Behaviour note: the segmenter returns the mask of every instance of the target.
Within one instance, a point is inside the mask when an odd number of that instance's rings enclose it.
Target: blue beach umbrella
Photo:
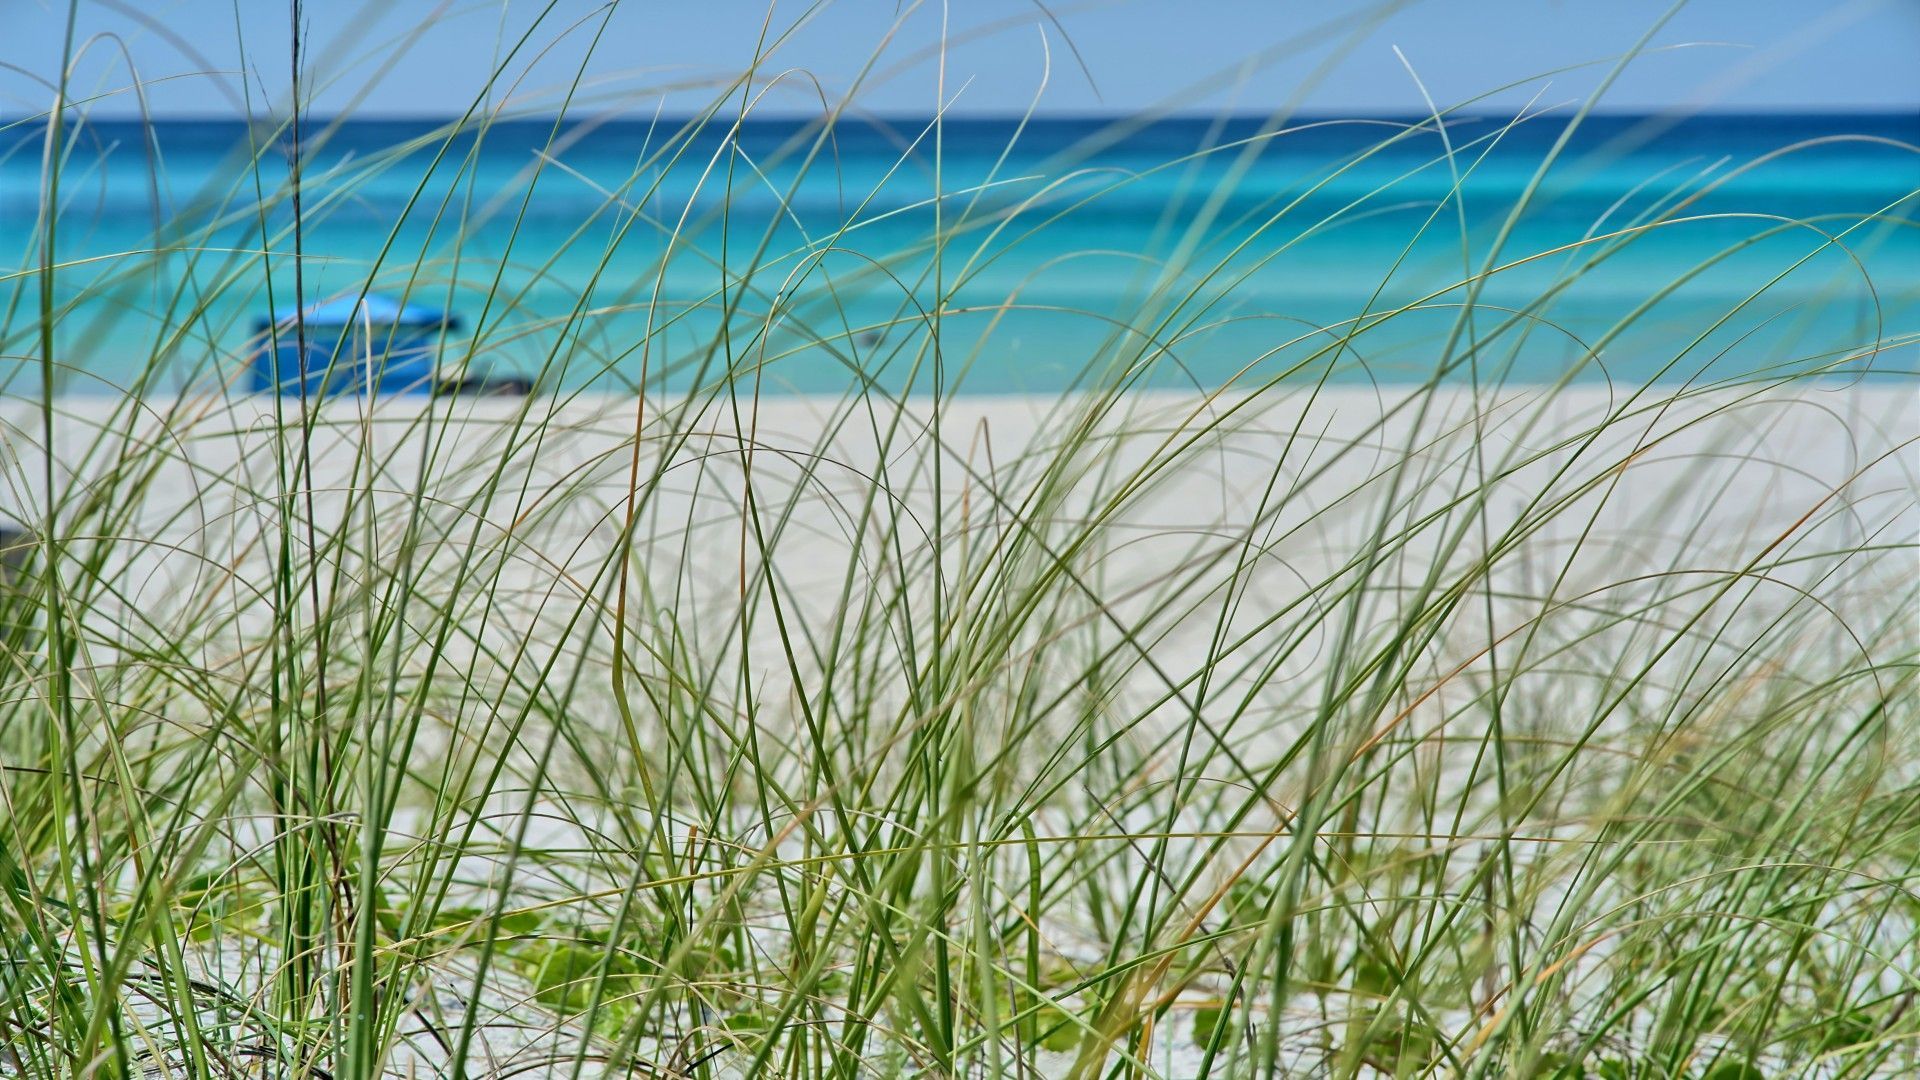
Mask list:
[[[251,388],[258,391],[317,397],[346,392],[425,393],[433,389],[436,340],[442,333],[458,329],[458,319],[442,311],[401,301],[388,295],[370,293],[364,296],[344,296],[309,305],[304,312],[306,354],[302,356],[294,306],[281,307],[255,323],[255,331],[265,340],[251,362]]]

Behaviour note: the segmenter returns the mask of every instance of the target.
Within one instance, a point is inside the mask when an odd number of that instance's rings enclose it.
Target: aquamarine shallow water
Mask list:
[[[1447,365],[1450,378],[1676,380],[1869,362],[1865,355],[1920,328],[1920,230],[1914,229],[1920,115],[1592,117],[1576,130],[1523,214],[1512,214],[1569,119],[1551,114],[1519,123],[1481,116],[1410,132],[1410,118],[1339,122],[1294,119],[1276,135],[1255,120],[954,120],[842,121],[827,139],[807,120],[753,120],[742,126],[622,119],[510,122],[450,136],[440,122],[350,120],[309,125],[303,192],[304,282],[309,303],[373,288],[458,313],[464,328],[441,344],[445,357],[535,375],[552,387],[609,389],[758,378],[764,392],[841,392],[857,381],[978,393],[1045,392],[1123,377],[1151,387],[1277,378],[1414,382]],[[62,391],[166,390],[234,376],[257,345],[255,319],[294,296],[285,138],[232,121],[93,122],[69,132],[56,227],[56,354]],[[43,129],[19,123],[0,133],[0,240],[12,267],[1,336],[9,392],[38,391]],[[1910,342],[1870,358],[1880,370],[1915,368]],[[1470,291],[1463,283],[1489,265],[1503,267]]]

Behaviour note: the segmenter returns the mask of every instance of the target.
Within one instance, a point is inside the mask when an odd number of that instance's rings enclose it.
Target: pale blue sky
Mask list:
[[[950,0],[950,4],[847,0],[826,4],[781,0],[771,7],[775,32],[802,23],[765,68],[793,72],[765,100],[776,111],[808,111],[813,77],[837,98],[877,52],[881,71],[856,99],[872,112],[925,113],[937,102],[936,44],[947,21],[946,87],[956,112],[1003,113],[1024,110],[1052,62],[1041,111],[1068,113],[1169,108],[1263,112],[1289,105],[1326,112],[1402,112],[1422,108],[1420,90],[1393,50],[1396,45],[1438,101],[1448,105],[1523,79],[1526,85],[1483,103],[1489,108],[1578,100],[1670,5],[1664,0],[1414,0],[1404,3],[1307,3],[1288,0],[1014,0]],[[1659,50],[1639,58],[1604,100],[1615,109],[1920,109],[1920,0],[1691,0],[1653,39]],[[592,107],[644,112],[694,109],[748,63],[769,8],[765,0],[623,0],[605,20],[595,0],[555,0],[512,65],[519,104],[543,112],[584,63]],[[548,0],[307,0],[316,112],[437,116],[462,111],[480,94],[495,57],[528,28]],[[285,0],[80,0],[75,94],[108,93],[101,114],[136,113],[120,45],[132,56],[156,114],[230,113],[240,98],[239,71],[248,71],[255,106],[285,101],[288,26]],[[68,15],[63,0],[0,0],[0,116],[39,111],[49,101]],[[1593,61],[1602,63],[1542,79],[1544,71]],[[1092,80],[1064,43],[1070,38]]]

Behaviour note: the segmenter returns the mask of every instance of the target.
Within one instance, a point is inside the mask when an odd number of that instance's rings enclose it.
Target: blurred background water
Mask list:
[[[1348,121],[1036,119],[844,119],[827,132],[810,120],[516,120],[457,131],[451,122],[355,119],[306,123],[302,190],[305,300],[310,304],[371,289],[459,314],[463,328],[440,344],[443,360],[539,375],[544,386],[612,390],[758,378],[764,391],[838,392],[865,378],[891,389],[1037,393],[1130,377],[1145,386],[1205,385],[1276,377],[1388,383],[1448,378],[1674,380],[1833,365],[1912,370],[1920,312],[1920,232],[1914,229],[1920,114],[1591,116],[1578,127],[1520,215],[1513,214],[1570,119],[1556,112],[1530,118],[1453,118],[1441,134],[1415,117]],[[55,342],[61,392],[113,392],[143,381],[151,393],[237,377],[258,342],[254,320],[295,298],[286,131],[229,120],[94,121],[68,130],[58,190]],[[0,239],[11,263],[0,336],[8,392],[38,391],[45,132],[36,122],[0,128]]]

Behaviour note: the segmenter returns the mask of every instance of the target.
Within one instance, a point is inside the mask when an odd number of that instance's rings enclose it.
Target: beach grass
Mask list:
[[[1875,1077],[1920,1071],[1920,657],[1910,330],[1875,325],[1841,348],[1706,353],[1715,324],[1676,334],[1644,383],[1585,381],[1637,309],[1553,383],[1516,377],[1516,358],[1552,325],[1553,299],[1643,237],[1690,220],[1681,197],[1554,253],[1508,250],[1435,204],[1415,233],[1461,231],[1462,272],[1444,292],[1273,342],[1282,361],[1187,391],[1144,389],[1219,312],[1254,255],[1210,248],[1206,190],[1177,260],[1151,268],[1069,392],[1003,401],[964,393],[972,356],[945,303],[1001,242],[1099,199],[999,201],[978,187],[934,200],[924,247],[855,259],[859,223],[805,247],[676,244],[695,210],[650,200],[649,177],[691,169],[722,228],[736,192],[766,196],[768,162],[678,157],[755,109],[760,82],[745,77],[694,118],[667,122],[631,182],[584,214],[577,245],[610,252],[629,229],[666,237],[651,277],[574,282],[574,309],[532,318],[503,283],[446,358],[517,357],[544,392],[522,398],[250,396],[238,390],[222,293],[284,304],[301,295],[302,236],[406,151],[462,178],[406,211],[435,229],[432,250],[364,268],[370,288],[439,304],[515,259],[463,255],[464,223],[489,197],[457,155],[497,119],[489,103],[394,157],[300,173],[325,124],[267,101],[237,184],[105,264],[63,257],[82,94],[32,120],[46,164],[31,256],[7,274],[5,484],[19,525],[0,598],[0,1075],[28,1077],[1063,1076]],[[104,386],[65,312],[155,282],[167,315],[136,378]],[[1369,341],[1405,321],[1434,326],[1424,381],[1355,385]],[[677,310],[649,302],[688,265],[711,280],[696,348],[668,348]],[[1481,304],[1480,288],[1516,263],[1563,266],[1527,310]],[[1896,206],[1866,222],[1754,222],[1753,235],[1820,228],[1829,245],[1912,221]],[[844,394],[777,396],[783,363],[843,363]],[[790,150],[802,176],[831,168],[832,112]],[[1436,166],[1465,177],[1499,130],[1445,145]],[[897,315],[876,325],[846,317],[846,296],[897,292]],[[939,164],[942,124],[931,120],[902,151]],[[1551,154],[1505,216],[1519,222],[1556,163]],[[1381,146],[1444,126],[1442,110],[1381,136]],[[1205,153],[1254,168],[1261,137]],[[553,152],[528,168],[561,171],[567,123],[555,121]],[[639,367],[627,393],[579,377]],[[1652,302],[1704,268],[1676,266]],[[373,333],[343,339],[377,364]],[[1532,122],[1578,126],[1585,107]],[[634,339],[600,329],[641,317]]]

